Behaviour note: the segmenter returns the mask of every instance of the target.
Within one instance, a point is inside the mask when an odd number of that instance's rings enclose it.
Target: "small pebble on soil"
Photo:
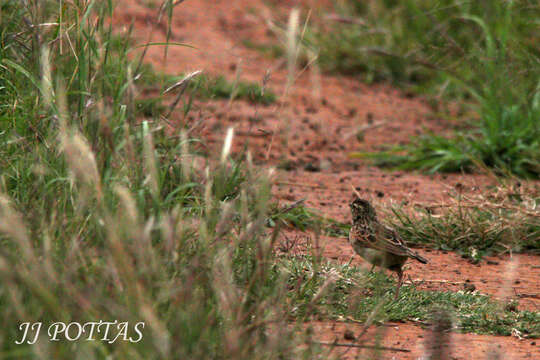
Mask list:
[[[304,167],[305,170],[307,171],[314,172],[318,172],[320,171],[320,167],[317,167],[319,166],[312,164],[314,163],[308,162]]]
[[[356,339],[354,333],[354,332],[349,329],[346,329],[344,333],[344,339],[352,341]]]

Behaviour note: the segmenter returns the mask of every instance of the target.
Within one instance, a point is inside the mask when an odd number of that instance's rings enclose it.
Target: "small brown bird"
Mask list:
[[[349,241],[357,254],[373,265],[371,271],[376,266],[388,269],[397,273],[398,277],[398,283],[395,296],[396,300],[403,281],[403,274],[402,267],[408,258],[413,258],[424,264],[428,263],[427,260],[407,247],[405,243],[393,229],[380,223],[377,219],[375,210],[371,204],[366,200],[356,197],[350,204],[352,215],[352,225],[349,235]]]

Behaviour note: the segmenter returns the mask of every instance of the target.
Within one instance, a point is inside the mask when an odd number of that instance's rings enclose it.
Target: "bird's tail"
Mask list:
[[[411,251],[409,255],[410,257],[415,259],[420,262],[424,264],[427,264],[428,262],[428,260],[424,258],[417,253]]]

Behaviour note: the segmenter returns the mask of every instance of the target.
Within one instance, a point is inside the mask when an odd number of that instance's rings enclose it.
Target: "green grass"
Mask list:
[[[430,0],[414,1],[398,1],[366,2],[342,1],[335,5],[333,10],[343,21],[329,20],[315,20],[310,33],[306,37],[306,45],[318,50],[321,66],[328,71],[356,75],[364,75],[367,80],[388,80],[402,86],[420,86],[429,91],[442,91],[450,96],[465,95],[462,87],[458,83],[442,84],[453,75],[466,82],[471,81],[482,87],[480,76],[497,75],[491,72],[497,60],[517,66],[536,60],[524,58],[529,55],[535,56],[539,55],[535,42],[538,34],[534,21],[540,9],[528,1],[516,1],[511,4],[501,1],[484,3],[459,2],[454,0],[434,1]],[[488,72],[481,71],[487,64]]]
[[[253,104],[269,105],[275,103],[277,99],[275,93],[259,84],[251,82],[241,81],[228,81],[223,75],[216,76],[201,74],[194,78],[188,85],[188,88],[192,94],[202,100],[217,99],[245,100]],[[159,90],[163,93],[167,89],[183,79],[185,75],[173,76],[166,74],[159,74],[153,71],[150,67],[146,66],[141,79],[143,91],[149,92],[153,90]],[[155,101],[162,100],[160,96],[151,99]]]
[[[241,42],[246,48],[258,51],[269,58],[273,59],[283,57],[285,54],[283,47],[275,44],[268,44],[255,42],[249,39],[246,39]]]
[[[304,351],[298,347],[285,323],[275,335],[291,340],[277,342],[265,335],[269,324],[282,323],[285,319],[278,282],[269,284],[273,256],[268,245],[272,240],[264,227],[270,191],[264,172],[242,165],[226,154],[220,164],[205,163],[197,148],[198,139],[168,136],[160,125],[161,102],[136,96],[158,75],[145,65],[136,73],[138,59],[128,60],[129,38],[114,37],[109,26],[113,10],[107,2],[73,2],[59,8],[52,0],[27,9],[18,1],[8,1],[1,4],[0,79],[0,158],[0,314],[0,357],[5,358],[68,358],[85,357],[125,359],[212,358],[302,358]],[[20,338],[19,323],[41,321],[46,327],[54,322],[101,321],[129,321],[131,332],[136,322],[145,321],[144,338],[138,343],[94,341],[50,342],[44,330],[37,346],[14,344]],[[260,89],[242,84],[236,88],[221,80],[206,89],[220,96],[231,96],[230,90],[246,97]],[[44,28],[29,25],[55,22],[62,25]]]
[[[376,165],[395,169],[408,170],[418,169],[427,173],[444,172],[470,172],[479,168],[492,168],[497,175],[503,176],[511,174],[526,178],[537,178],[540,174],[540,148],[539,135],[540,103],[536,98],[530,108],[525,105],[504,107],[494,97],[489,99],[485,98],[481,99],[482,113],[484,117],[480,123],[480,128],[463,132],[456,132],[453,137],[444,137],[429,133],[413,139],[409,144],[402,146],[397,146],[388,151],[376,153],[351,153],[351,157],[373,160]]]
[[[227,81],[223,76],[211,77],[205,76],[203,75],[195,80],[192,86],[198,88],[200,94],[204,97],[210,99],[216,98],[219,99],[243,99],[251,102],[266,105],[273,104],[276,100],[276,95],[268,89],[263,89],[262,85],[250,82],[239,81],[235,83]]]
[[[279,222],[286,226],[295,228],[304,231],[313,231],[322,233],[329,236],[338,237],[347,237],[349,232],[350,226],[349,224],[339,222],[331,218],[327,218],[322,216],[316,211],[307,207],[303,203],[284,213],[274,206],[270,210],[271,215],[269,219],[269,226],[274,227]]]
[[[412,140],[409,145],[397,148],[393,151],[366,155],[375,159],[377,164],[391,165],[404,169],[419,169],[430,172],[457,171],[470,171],[480,164],[493,168],[501,174],[511,173],[526,178],[538,178],[540,174],[540,95],[538,86],[540,54],[536,45],[540,40],[536,19],[540,11],[539,5],[526,0],[516,1],[465,2],[454,0],[436,1],[430,0],[416,1],[396,1],[365,2],[343,1],[336,5],[336,11],[346,23],[328,20],[316,24],[306,37],[305,45],[319,54],[319,62],[326,71],[358,76],[367,81],[386,80],[403,87],[409,91],[422,93],[440,100],[462,103],[473,110],[473,119],[467,119],[467,130],[458,132],[449,138],[429,134]]]
[[[540,313],[527,311],[510,311],[502,304],[492,300],[489,296],[461,291],[455,292],[421,291],[410,285],[403,286],[398,300],[394,301],[395,282],[381,273],[367,273],[359,268],[348,265],[338,265],[328,262],[317,262],[311,256],[287,258],[284,262],[285,272],[290,276],[288,282],[292,290],[289,294],[289,299],[295,306],[295,316],[309,320],[323,318],[343,319],[347,317],[364,322],[375,311],[375,322],[392,322],[413,321],[429,323],[436,309],[443,309],[452,314],[456,328],[462,332],[472,332],[481,334],[510,335],[514,328],[527,337],[536,338],[540,336]],[[327,280],[332,278],[336,280],[329,285]],[[326,286],[325,290],[320,290]]]
[[[211,76],[204,74],[199,74],[190,81],[187,86],[189,97],[182,107],[185,113],[190,112],[192,105],[192,99],[195,97],[202,101],[219,99],[238,100],[243,100],[253,104],[271,105],[276,102],[277,98],[275,94],[270,89],[265,89],[260,85],[255,83],[242,81],[235,82],[231,82],[222,76]],[[151,118],[168,114],[167,108],[164,104],[164,92],[183,80],[186,75],[176,76],[167,75],[155,72],[151,66],[143,65],[141,69],[140,85],[141,91],[145,96],[135,100],[135,114]],[[158,91],[161,93],[156,96],[151,94]],[[167,93],[175,93],[174,88]]]

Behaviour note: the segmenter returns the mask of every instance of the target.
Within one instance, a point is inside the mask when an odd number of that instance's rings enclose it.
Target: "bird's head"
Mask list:
[[[355,196],[351,202],[350,205],[353,221],[366,220],[372,220],[376,218],[376,214],[375,210],[369,201],[360,198]]]

